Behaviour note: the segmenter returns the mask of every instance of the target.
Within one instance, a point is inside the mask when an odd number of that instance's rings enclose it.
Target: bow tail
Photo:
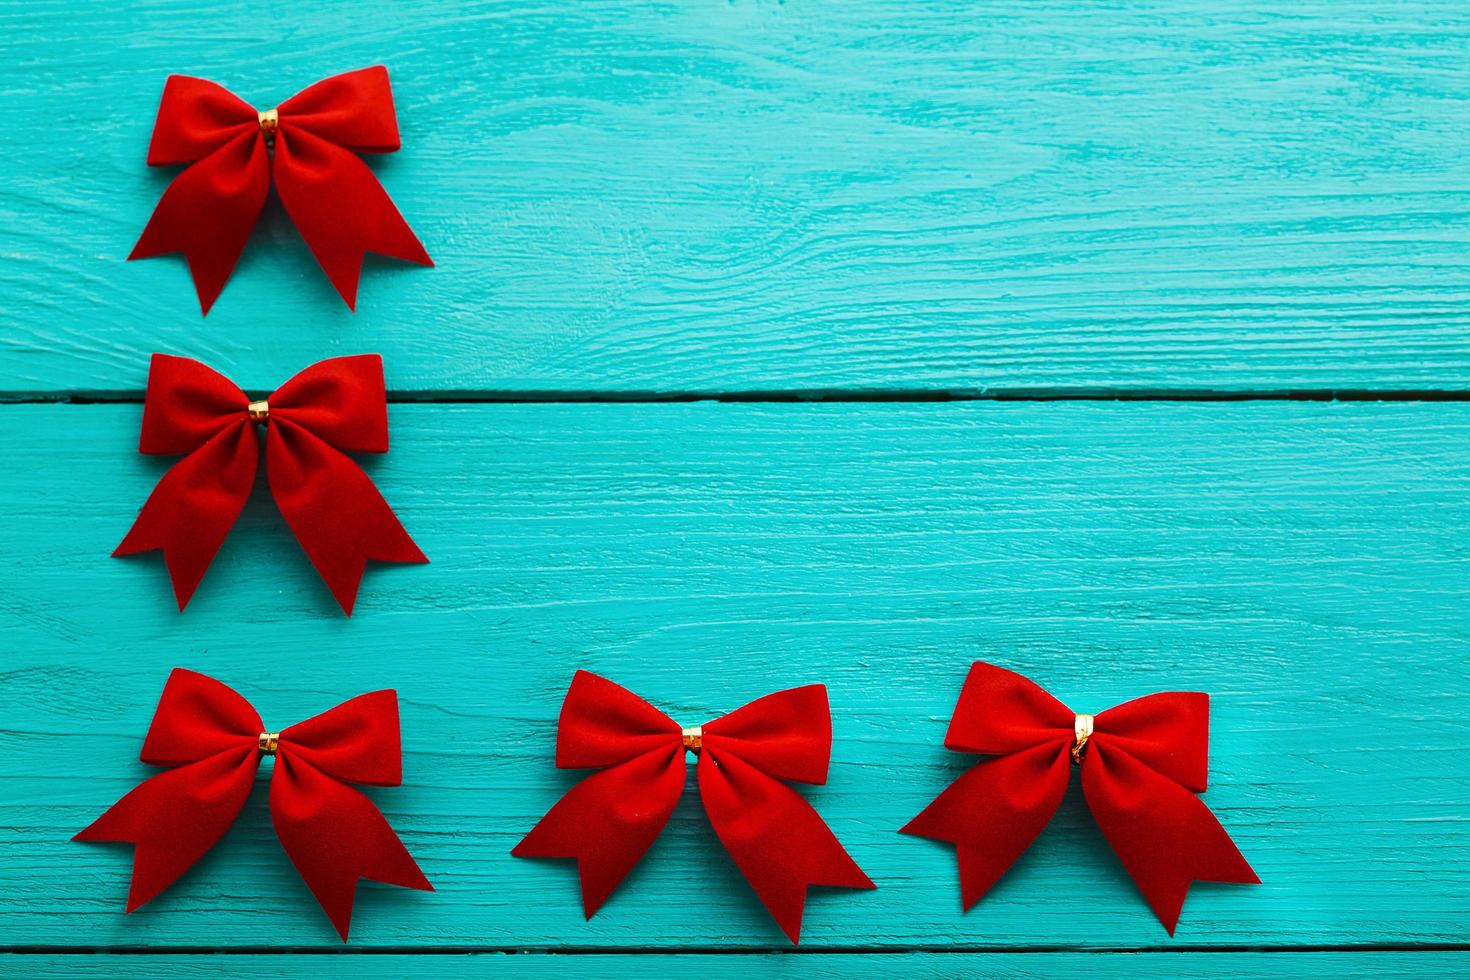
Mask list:
[[[248,499],[258,464],[258,440],[251,426],[242,420],[224,429],[199,448],[171,467],[154,489],[125,538],[112,553],[116,557],[162,549],[180,610],[184,609]]]
[[[590,919],[635,866],[661,832],[675,808],[686,778],[680,748],[676,740],[667,747],[649,752],[589,776],[571,788],[514,848],[511,855],[526,858],[573,858],[577,860],[585,917]]]
[[[413,889],[433,892],[433,888],[381,812],[364,794],[294,757],[283,745],[270,790],[270,806],[275,830],[286,853],[344,941],[348,936],[357,882],[362,878]]]
[[[807,889],[810,885],[871,889],[876,886],[851,858],[824,821],[799,793],[729,752],[704,751],[697,766],[700,795],[715,832],[754,891],[791,942],[798,944]]]
[[[129,257],[129,261],[183,251],[203,310],[206,315],[230,276],[264,207],[270,184],[270,167],[265,144],[253,126],[183,171],[170,183]]]
[[[354,308],[364,254],[368,251],[431,267],[431,259],[367,164],[357,155],[297,126],[278,134],[273,169],[277,191],[286,210],[329,279],[350,308]]]
[[[957,779],[903,829],[903,833],[949,842],[956,846],[963,909],[969,910],[1001,877],[1040,834],[1062,802],[1070,776],[1066,746],[1053,743],[1045,743],[1012,755],[1000,756],[977,764]]]
[[[211,848],[230,827],[248,796],[258,763],[254,744],[220,752],[199,761],[159,773],[134,788],[89,826],[74,836],[73,840],[130,843],[135,847],[132,877],[126,909],[129,913],[161,893]]]
[[[1123,752],[1110,750],[1098,743],[1084,765],[1082,783],[1089,807],[1105,837],[1169,934],[1173,935],[1188,889],[1195,880],[1248,884],[1259,884],[1259,879],[1210,809],[1196,795]]]
[[[367,560],[410,563],[428,562],[368,476],[353,460],[301,426],[284,419],[273,420],[266,451],[269,484],[280,511],[311,562],[347,615],[351,614]]]

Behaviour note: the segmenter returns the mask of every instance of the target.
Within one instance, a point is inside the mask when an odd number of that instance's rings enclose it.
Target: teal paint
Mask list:
[[[918,2],[845,2],[541,3],[530,0],[429,0],[406,7],[343,2],[198,4],[155,0],[107,5],[12,4],[1,13],[6,138],[0,391],[141,389],[141,351],[199,355],[247,385],[266,387],[325,354],[381,351],[408,390],[707,390],[794,388],[1193,387],[1470,387],[1467,158],[1470,148],[1470,7],[1458,2],[1153,0],[1133,5]],[[272,205],[216,309],[203,321],[181,260],[123,261],[171,175],[145,167],[146,146],[166,74],[199,73],[266,107],[327,74],[381,62],[391,68],[404,148],[373,166],[438,265],[431,270],[371,259],[355,317],[332,302],[332,291],[279,207]]]
[[[472,405],[442,402],[518,393],[1101,389],[1105,391],[1470,388],[1465,160],[1470,149],[1470,9],[1459,3],[969,3],[553,3],[435,0],[391,8],[350,2],[216,5],[152,0],[101,7],[17,3],[0,9],[3,247],[0,256],[0,529],[9,580],[0,600],[0,951],[0,975],[589,975],[1280,975],[1376,976],[1463,972],[1470,885],[1466,742],[1470,715],[1470,407],[1462,404]],[[813,892],[800,953],[789,952],[708,831],[690,790],[664,836],[603,912],[582,922],[571,868],[510,860],[508,849],[576,777],[551,769],[556,708],[577,666],[604,672],[693,723],[791,683],[827,682],[837,728],[831,782],[807,793],[880,888],[873,893]],[[893,832],[967,764],[939,745],[966,664],[979,656],[1021,667],[1073,704],[1100,707],[1168,686],[1214,694],[1210,804],[1265,879],[1260,887],[1195,886],[1172,942],[1150,916],[1074,798],[1013,872],[974,912],[961,915],[951,854]],[[330,354],[381,351],[396,397],[392,453],[365,463],[434,563],[369,571],[354,619],[339,616],[263,493],[254,498],[185,616],[175,613],[160,562],[106,559],[167,462],[137,456],[138,404],[7,404],[93,395],[138,400],[151,350],[197,355],[257,391]],[[168,667],[211,671],[285,724],[373,686],[394,685],[402,695],[406,785],[375,796],[440,890],[431,896],[364,884],[349,948],[339,944],[271,837],[262,784],[227,839],[160,900],[125,918],[127,850],[72,844],[69,837],[148,772],[135,756]],[[330,73],[382,62],[392,71],[405,149],[373,166],[439,265],[429,270],[369,259],[356,316],[345,311],[273,203],[214,312],[202,320],[181,261],[123,262],[170,176],[143,163],[165,74],[202,74],[265,106]],[[118,949],[193,951],[181,957],[69,955]],[[231,956],[289,948],[375,956]]]
[[[841,954],[817,957],[771,953],[736,956],[702,955],[653,955],[637,958],[611,955],[563,956],[496,954],[430,956],[312,957],[293,955],[262,957],[219,955],[168,956],[0,957],[0,966],[39,980],[100,977],[109,980],[132,980],[169,974],[226,975],[254,980],[298,977],[305,973],[321,977],[398,978],[415,975],[451,978],[493,976],[569,978],[599,978],[641,970],[680,973],[718,980],[752,975],[849,980],[899,975],[924,978],[979,976],[1024,980],[1039,976],[1136,977],[1141,974],[1174,976],[1185,980],[1226,975],[1244,980],[1280,977],[1285,969],[1346,978],[1420,978],[1464,972],[1470,964],[1468,954],[1448,952],[1365,953],[1215,954],[1207,957],[1172,954],[972,954],[964,956],[916,953],[876,956]]]
[[[710,834],[691,788],[666,833],[602,913],[584,923],[570,866],[510,859],[509,848],[577,777],[552,769],[555,714],[573,670],[582,666],[618,680],[693,725],[778,687],[827,682],[836,726],[831,782],[807,794],[879,887],[874,893],[813,892],[801,948],[1144,948],[1459,943],[1469,898],[1463,741],[1470,708],[1470,574],[1470,404],[1235,404],[663,405],[402,405],[391,408],[394,448],[369,468],[433,563],[370,570],[353,620],[339,616],[263,493],[253,501],[185,615],[175,611],[159,561],[106,558],[163,468],[134,452],[138,405],[23,405],[0,410],[10,465],[0,472],[13,585],[0,621],[5,647],[22,652],[0,684],[0,711],[17,749],[0,754],[0,844],[21,872],[0,878],[0,934],[25,945],[339,946],[276,845],[260,794],[220,847],[158,901],[124,918],[127,851],[67,840],[147,772],[135,756],[168,667],[183,664],[227,679],[254,702],[270,725],[290,723],[373,686],[395,685],[402,699],[406,785],[374,795],[438,889],[433,896],[364,884],[354,920],[354,948],[779,948],[782,940]],[[1265,880],[1259,888],[1196,885],[1172,943],[1143,905],[1076,797],[993,895],[961,915],[951,853],[894,832],[967,764],[940,744],[965,666],[977,657],[1020,666],[1073,706],[1102,708],[1167,686],[1213,693],[1211,788],[1205,798]]]

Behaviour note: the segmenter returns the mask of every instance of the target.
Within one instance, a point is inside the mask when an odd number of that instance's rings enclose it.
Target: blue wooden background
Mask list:
[[[246,976],[570,975],[1424,975],[1470,971],[1470,35],[1470,5],[1449,1],[755,2],[125,3],[106,5],[0,2],[0,452],[0,529],[9,577],[0,604],[0,975],[141,977],[179,971]],[[790,949],[719,849],[690,790],[662,838],[602,913],[583,923],[571,866],[511,860],[508,849],[575,778],[551,768],[556,710],[575,668],[612,676],[691,725],[781,686],[827,682],[836,726],[831,782],[807,793],[879,889],[812,892],[800,951]],[[1173,940],[1151,916],[1073,794],[1053,825],[986,901],[961,915],[951,852],[894,832],[965,766],[939,744],[966,666],[978,657],[1016,666],[1082,710],[1168,687],[1214,694],[1210,803],[1265,881],[1259,888],[1195,885]],[[396,686],[404,715],[405,785],[374,795],[438,889],[433,895],[363,884],[347,948],[340,944],[272,838],[261,786],[224,842],[162,898],[123,917],[129,852],[68,838],[146,773],[136,754],[166,672],[177,664],[225,678],[282,726],[369,688]],[[174,611],[161,561],[107,558],[167,463],[135,453],[149,353],[196,355],[260,391],[329,354],[378,350],[387,360],[393,452],[366,465],[433,564],[370,569],[353,619],[340,617],[263,492],[256,495],[185,615]],[[202,320],[182,260],[122,261],[171,175],[143,166],[158,95],[168,72],[199,73],[266,107],[321,76],[377,62],[391,68],[405,150],[373,166],[439,265],[427,270],[369,258],[355,316],[343,307],[274,203],[212,314]]]

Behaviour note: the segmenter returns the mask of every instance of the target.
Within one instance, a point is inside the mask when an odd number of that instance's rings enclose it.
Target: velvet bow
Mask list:
[[[136,259],[183,251],[195,283],[203,312],[207,313],[228,279],[261,212],[272,182],[292,222],[349,308],[354,307],[363,256],[369,251],[424,265],[434,264],[360,154],[396,152],[400,143],[387,69],[376,66],[331,77],[309,86],[273,110],[259,111],[214,82],[176,74],[167,78],[148,154],[149,166],[189,165],[170,183],[129,258]]]
[[[139,755],[144,764],[169,768],[135,787],[74,839],[134,844],[133,872],[126,909],[129,913],[162,892],[209,850],[232,824],[249,795],[263,754],[276,755],[268,798],[273,824],[285,852],[343,939],[347,940],[357,880],[363,878],[425,891],[434,890],[378,808],[351,784],[397,787],[401,782],[401,750],[396,693],[390,689],[362,695],[280,732],[267,732],[254,708],[234,690],[205,675],[177,668],[170,675]]]
[[[716,834],[771,915],[793,943],[798,941],[808,885],[870,889],[874,886],[803,797],[781,781],[824,784],[830,756],[831,722],[824,686],[812,685],[771,694],[701,727],[686,730],[633,693],[595,674],[577,671],[559,715],[556,767],[600,769],[570,789],[512,851],[516,857],[577,859],[585,915],[590,918],[643,856],[668,821],[685,786],[685,749],[697,753],[697,781],[704,808]]]
[[[388,446],[386,399],[381,358],[372,354],[327,359],[300,372],[263,401],[253,402],[223,375],[192,359],[154,353],[151,363],[139,449],[144,454],[186,455],[161,478],[114,556],[162,549],[181,611],[186,605],[245,504],[254,482],[260,455],[257,423],[267,430],[265,455],[270,489],[282,515],[343,610],[350,616],[367,560],[413,563],[428,562],[364,471],[345,452],[386,453]]]
[[[1136,699],[1093,716],[1076,714],[1029,679],[997,666],[977,661],[967,676],[944,742],[949,750],[993,756],[965,773],[904,828],[905,833],[951,842],[956,846],[964,908],[971,908],[1038,836],[1062,802],[1072,765],[1080,765],[1084,797],[1102,832],[1160,921],[1172,936],[1189,886],[1195,880],[1258,884],[1258,878],[1213,814],[1196,795],[1206,790],[1209,695],[1189,692],[1160,693]]]

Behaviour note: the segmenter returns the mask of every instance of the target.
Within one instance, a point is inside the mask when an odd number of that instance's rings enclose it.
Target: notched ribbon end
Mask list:
[[[392,554],[368,556],[351,582],[327,582],[329,589],[346,616],[352,616],[360,590],[369,562],[388,564],[428,564],[430,560],[398,524],[404,539],[398,542]]]
[[[962,856],[962,846],[960,841],[922,823],[925,815],[922,813],[898,830],[899,833],[949,846],[955,852],[956,860],[960,867],[960,904],[962,913],[967,913],[975,907],[993,885],[995,881],[981,882],[968,871]]]
[[[182,255],[199,303],[202,316],[207,316],[228,282],[244,244],[243,238],[233,257],[201,255],[197,243],[192,254],[188,242],[160,228],[159,213],[167,200],[167,193],[127,257],[128,262],[177,254]]]
[[[1237,849],[1238,866],[1233,871],[1217,872],[1208,877],[1197,877],[1186,880],[1172,893],[1156,900],[1146,893],[1144,897],[1170,937],[1174,936],[1189,892],[1195,882],[1206,882],[1229,885],[1261,885],[1261,879]]]
[[[540,843],[542,825],[538,824],[510,850],[510,855],[517,858],[544,861],[573,861],[576,868],[581,908],[585,921],[590,921],[611,896],[623,879],[619,876],[608,885],[609,876],[599,873],[584,864],[583,856],[575,853],[563,853],[562,849],[544,846]]]
[[[387,258],[427,267],[435,265],[422,244],[408,227],[396,209],[393,215],[401,226],[401,234],[394,233],[397,242],[382,242],[363,248],[355,258],[339,262],[314,251],[315,257],[337,293],[351,312],[355,313],[363,265],[369,253]]]
[[[363,880],[371,881],[419,891],[434,892],[433,886],[417,867],[416,861],[412,866],[418,877],[407,880],[375,878],[369,875],[358,875],[348,892],[348,899],[344,909],[328,909],[323,903],[323,909],[342,942],[346,943],[350,941],[349,937],[351,921],[355,909],[357,888]]]
[[[198,575],[188,574],[175,568],[169,559],[168,549],[162,544],[143,544],[130,541],[131,533],[110,555],[114,558],[128,558],[157,551],[162,553],[179,613],[183,613],[202,580],[202,571]]]
[[[124,838],[98,829],[99,825],[108,817],[106,813],[101,818],[74,835],[70,840],[76,842],[112,845],[126,845],[133,851],[132,862],[133,871],[124,907],[124,914],[130,914],[148,903],[165,889],[172,882],[172,878],[163,884],[146,890],[140,883],[138,867],[140,845],[138,841]]]

